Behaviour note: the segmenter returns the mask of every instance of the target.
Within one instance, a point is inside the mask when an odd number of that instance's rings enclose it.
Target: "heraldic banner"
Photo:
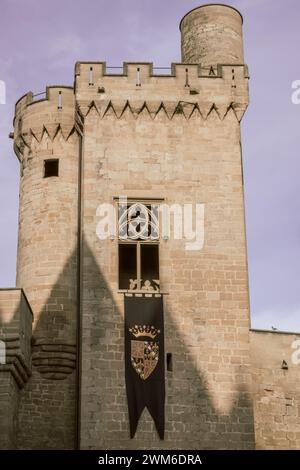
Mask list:
[[[160,439],[164,438],[165,415],[164,417],[165,393],[164,337],[163,306],[163,297],[145,296],[139,297],[134,295],[131,297],[125,295],[125,374],[130,426],[130,437],[134,437],[140,417],[146,406],[154,421]]]

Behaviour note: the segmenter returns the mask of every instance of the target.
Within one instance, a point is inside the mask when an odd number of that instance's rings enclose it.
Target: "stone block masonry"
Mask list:
[[[300,376],[299,352],[300,346],[300,334],[275,331],[251,330],[250,336],[252,367],[255,424],[256,444],[256,449],[300,449],[300,390],[299,386]]]
[[[248,71],[242,60],[232,66],[231,57],[218,66],[214,60],[200,67],[185,56],[186,64],[172,64],[170,76],[156,76],[149,63],[125,63],[121,75],[110,75],[104,63],[77,63],[75,87],[78,109],[84,121],[83,220],[84,239],[82,309],[82,366],[81,448],[195,448],[233,448],[248,449],[254,447],[254,426],[251,391],[248,288],[239,123],[248,105]],[[165,302],[166,350],[173,355],[173,370],[167,376],[166,439],[160,442],[148,414],[144,414],[134,441],[129,439],[124,376],[123,297],[118,291],[118,239],[99,241],[96,235],[97,207],[102,203],[112,203],[120,194],[138,200],[159,199],[171,204],[205,203],[205,242],[203,250],[190,253],[184,249],[185,241],[169,239],[160,243],[160,281],[162,290],[168,292]]]
[[[2,350],[0,368],[0,449],[10,449],[17,448],[17,427],[19,412],[19,404],[21,391],[29,380],[31,375],[31,338],[33,315],[27,299],[21,289],[0,289],[0,338]]]

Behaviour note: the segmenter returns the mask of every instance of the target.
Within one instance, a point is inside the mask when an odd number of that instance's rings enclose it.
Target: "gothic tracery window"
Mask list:
[[[159,204],[156,202],[142,201],[127,201],[124,203],[119,203],[118,211],[119,267],[119,288],[129,290],[154,291],[159,291]]]

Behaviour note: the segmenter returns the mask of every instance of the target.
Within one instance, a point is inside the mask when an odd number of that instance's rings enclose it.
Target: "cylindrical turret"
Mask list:
[[[183,17],[180,24],[181,37],[182,59],[182,63],[198,63],[205,66],[209,65],[224,64],[244,64],[242,27],[243,19],[240,13],[234,8],[230,6],[219,4],[210,4],[201,6],[192,10]]]
[[[17,273],[17,285],[25,290],[33,310],[34,316],[33,332],[36,339],[51,342],[56,341],[76,344],[76,276],[78,173],[78,137],[72,130],[74,126],[75,103],[73,88],[60,86],[47,88],[46,98],[34,102],[31,92],[19,100],[16,106],[14,137],[15,149],[21,164],[19,233]]]
[[[76,411],[74,398],[76,387],[77,291],[78,201],[79,137],[75,129],[75,100],[73,88],[68,87],[47,87],[45,99],[34,100],[33,94],[29,93],[19,100],[16,106],[14,125],[14,147],[21,165],[18,254],[17,271],[17,286],[23,288],[31,305],[34,318],[31,354],[32,364],[32,375],[21,398],[19,420],[18,435],[23,448],[72,448],[74,444]],[[27,409],[34,410],[28,414]]]

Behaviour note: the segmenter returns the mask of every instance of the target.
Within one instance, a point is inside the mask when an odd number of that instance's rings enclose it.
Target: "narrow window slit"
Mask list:
[[[140,86],[139,87],[141,86],[141,79],[140,72],[140,68],[137,68],[136,77],[136,86]]]
[[[189,82],[189,72],[187,67],[185,70],[186,76],[186,80],[185,87],[190,87]]]
[[[232,88],[236,88],[235,79],[235,71],[236,70],[232,69]]]
[[[59,91],[58,98],[58,109],[61,110],[62,108],[62,93],[63,92]]]
[[[93,67],[90,67],[89,72],[89,84],[90,86],[94,85],[93,78]]]
[[[166,357],[167,363],[167,371],[172,372],[173,370],[173,360],[172,353],[167,353]]]

